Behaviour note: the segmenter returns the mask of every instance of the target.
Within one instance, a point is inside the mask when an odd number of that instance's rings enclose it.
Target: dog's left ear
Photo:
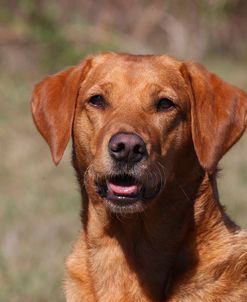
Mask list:
[[[31,102],[33,119],[39,131],[49,145],[54,163],[58,164],[61,159],[70,138],[71,134],[75,109],[80,83],[91,66],[91,60],[89,59],[83,63],[73,67],[68,68],[63,71],[51,76],[48,76],[35,86],[32,96]]]
[[[191,94],[191,119],[192,137],[196,154],[201,165],[205,170],[211,174],[215,171],[218,162],[227,151],[241,136],[246,128],[247,120],[247,96],[245,92],[234,86],[225,82],[216,75],[206,70],[202,65],[192,62],[184,62],[180,70],[190,88]]]

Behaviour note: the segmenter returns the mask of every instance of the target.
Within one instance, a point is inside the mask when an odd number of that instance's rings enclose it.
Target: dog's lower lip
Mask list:
[[[135,204],[139,202],[146,203],[154,198],[159,192],[161,188],[160,184],[154,187],[150,187],[144,186],[135,178],[129,175],[118,175],[111,177],[106,177],[96,184],[97,191],[100,196],[104,199],[107,204],[111,203],[115,207],[126,208]]]
[[[125,206],[139,200],[143,200],[143,188],[141,184],[133,177],[129,175],[115,175],[117,176],[110,177],[99,183],[98,182],[97,189],[98,193],[105,199],[109,201],[113,202],[117,205]]]
[[[122,185],[116,184],[112,182],[108,181],[107,184],[108,192],[117,196],[127,197],[131,197],[136,196],[140,193],[141,189],[141,185],[140,184],[136,184]]]

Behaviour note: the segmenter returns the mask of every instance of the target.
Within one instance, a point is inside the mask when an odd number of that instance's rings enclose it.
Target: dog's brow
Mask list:
[[[114,85],[112,82],[107,82],[103,83],[99,83],[98,86],[103,90],[108,91],[112,89]]]
[[[100,93],[101,91],[107,93],[113,89],[114,84],[110,82],[106,82],[102,83],[98,83],[94,85],[90,88],[88,92],[89,94]]]
[[[170,97],[172,99],[176,100],[178,98],[177,94],[171,87],[165,86],[160,85],[156,83],[151,83],[144,85],[144,90],[145,90],[149,91],[151,95],[156,94],[156,95],[161,94],[165,95],[166,97]]]

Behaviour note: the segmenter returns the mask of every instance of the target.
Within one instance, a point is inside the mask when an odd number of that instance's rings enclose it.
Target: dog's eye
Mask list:
[[[167,111],[175,107],[175,105],[170,99],[166,98],[161,98],[157,103],[156,107],[158,112],[162,112]]]
[[[88,102],[90,102],[88,103],[95,107],[97,107],[101,109],[105,109],[107,105],[103,96],[99,95],[95,95],[91,97],[90,98]]]

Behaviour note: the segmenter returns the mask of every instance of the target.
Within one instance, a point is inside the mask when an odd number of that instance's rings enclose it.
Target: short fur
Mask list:
[[[73,140],[73,164],[77,174],[83,200],[82,220],[83,229],[73,250],[67,261],[67,273],[65,289],[67,302],[89,301],[112,302],[140,301],[199,302],[242,302],[247,301],[247,235],[228,218],[219,202],[216,181],[217,163],[226,152],[240,137],[246,129],[247,96],[243,91],[227,83],[198,64],[192,62],[182,61],[166,56],[147,56],[107,53],[86,59],[81,64],[46,78],[35,87],[32,99],[32,111],[35,124],[49,145],[54,162],[58,165],[71,135]],[[145,141],[149,156],[136,171],[146,185],[152,182],[162,181],[162,186],[159,193],[148,203],[139,202],[131,211],[115,211],[109,208],[107,200],[99,195],[95,186],[96,180],[114,171],[114,164],[109,155],[108,144],[111,137],[118,132],[136,133]],[[165,112],[157,112],[155,105],[162,96],[173,100],[175,107]],[[106,109],[93,107],[88,100],[95,94],[104,96],[107,102]]]

